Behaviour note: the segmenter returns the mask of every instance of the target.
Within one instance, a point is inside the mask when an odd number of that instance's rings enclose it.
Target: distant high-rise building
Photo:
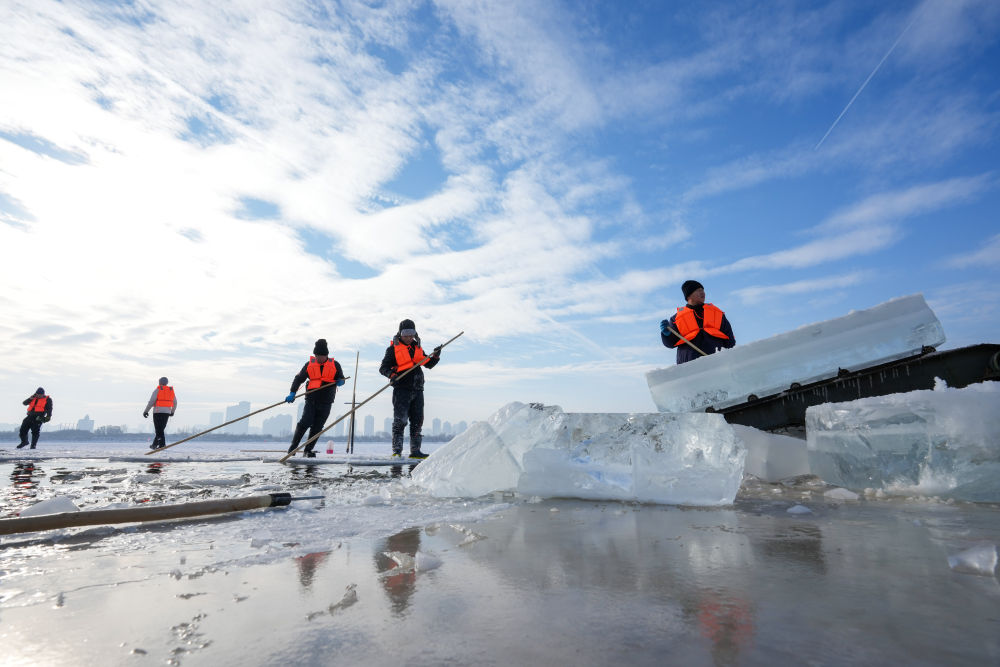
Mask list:
[[[375,424],[374,416],[370,415],[366,415],[364,418],[364,435],[370,437],[374,435],[374,422]]]
[[[342,420],[336,424],[333,428],[333,433],[334,437],[342,437],[345,435],[345,431],[346,425],[350,417]]]
[[[224,412],[211,412],[209,419],[209,426],[212,427],[221,425],[224,421]]]
[[[284,437],[291,435],[293,417],[289,414],[282,414],[263,420],[262,430],[263,434],[267,435]]]
[[[457,423],[455,434],[459,434],[465,431],[468,427],[467,423],[464,420]]]
[[[384,425],[383,432],[387,434],[391,434],[392,422],[392,418],[388,417],[384,419]]]
[[[250,412],[250,403],[247,401],[242,401],[235,405],[227,407],[225,420],[230,421],[249,414]],[[244,419],[227,426],[222,430],[227,434],[244,435],[248,434],[249,430],[248,420]]]
[[[83,419],[78,420],[76,428],[79,430],[90,432],[93,432],[94,428],[94,421],[90,419],[88,413]]]
[[[446,435],[452,434],[453,432],[451,423],[448,420],[443,423],[442,433]]]
[[[431,431],[432,435],[439,435],[441,432],[441,420],[438,418],[434,418],[432,421],[432,427]]]

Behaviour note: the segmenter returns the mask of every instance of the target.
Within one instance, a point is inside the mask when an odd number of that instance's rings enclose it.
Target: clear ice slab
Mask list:
[[[557,406],[514,403],[504,406],[485,422],[477,422],[437,451],[412,472],[412,482],[439,497],[476,497],[495,492],[511,491],[531,496],[634,501],[667,504],[710,506],[731,504],[740,486],[747,449],[720,414],[660,414],[565,413]]]
[[[765,339],[723,350],[688,363],[650,371],[646,376],[654,403],[661,412],[682,412],[701,411],[710,406],[719,409],[745,402],[751,394],[761,398],[785,391],[794,383],[803,385],[837,376],[840,369],[857,370],[916,355],[926,346],[937,347],[945,341],[943,328],[920,294],[894,299],[869,309],[853,312],[845,316],[809,325]]]
[[[963,500],[990,502],[1000,502],[1000,382],[986,382],[960,389],[938,388],[808,407],[806,414],[807,446],[811,471],[827,482],[855,490],[873,488],[896,494],[945,496]]]

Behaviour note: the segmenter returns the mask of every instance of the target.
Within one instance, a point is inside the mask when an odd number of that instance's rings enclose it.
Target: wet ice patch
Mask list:
[[[948,558],[949,567],[956,572],[987,576],[992,576],[997,568],[998,558],[997,547],[993,544],[983,544],[965,550]]]
[[[859,494],[853,492],[847,489],[841,488],[834,488],[823,493],[824,497],[831,500],[846,501],[855,501],[859,499]]]
[[[441,559],[434,555],[423,551],[418,551],[415,557],[415,569],[419,572],[424,572],[439,568],[442,563]]]

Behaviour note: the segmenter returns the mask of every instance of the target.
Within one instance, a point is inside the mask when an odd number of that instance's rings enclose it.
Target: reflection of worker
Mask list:
[[[150,449],[157,449],[166,447],[165,436],[165,430],[169,417],[174,416],[177,406],[177,400],[173,388],[169,386],[167,377],[160,377],[158,385],[154,390],[143,412],[143,417],[147,418],[152,408],[155,434]]]
[[[43,388],[39,387],[33,395],[24,400],[22,404],[27,406],[27,414],[23,421],[19,431],[20,443],[17,448],[23,448],[28,445],[27,435],[30,430],[32,436],[30,448],[35,450],[40,434],[41,424],[50,421],[53,405],[51,397],[46,396]]]
[[[337,387],[344,384],[345,378],[340,364],[329,353],[328,344],[325,339],[318,339],[314,346],[313,355],[294,378],[289,395],[284,399],[289,403],[293,402],[299,387],[308,379],[307,390],[319,389],[306,395],[301,419],[297,423],[289,449],[289,453],[295,452],[307,429],[310,441],[321,432],[328,417],[335,399]],[[304,457],[315,457],[314,447],[316,441],[311,441],[306,447],[303,453]]]
[[[730,324],[722,311],[711,303],[705,304],[705,290],[699,282],[692,280],[683,282],[682,292],[687,303],[684,307],[677,309],[677,313],[668,320],[664,320],[660,322],[661,339],[664,346],[677,348],[676,363],[681,364],[715,352],[723,348],[732,348],[735,344],[735,338]],[[682,340],[690,341],[698,350]]]
[[[389,537],[385,540],[384,549],[376,550],[375,559],[377,569],[382,575],[382,584],[391,601],[394,611],[398,614],[405,612],[415,588],[416,576],[414,559],[420,547],[420,528],[409,528]]]
[[[327,558],[331,552],[329,551],[313,552],[295,558],[300,583],[302,587],[308,589],[312,583],[317,569]]]

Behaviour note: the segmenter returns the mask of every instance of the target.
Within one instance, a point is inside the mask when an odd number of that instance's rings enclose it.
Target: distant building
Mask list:
[[[263,420],[262,433],[266,435],[285,437],[291,435],[293,419],[290,414],[282,414]]]
[[[384,427],[383,432],[387,434],[391,434],[392,422],[392,418],[384,418]]]
[[[431,435],[439,435],[441,432],[441,420],[438,418],[434,418],[432,421]]]
[[[461,433],[465,431],[468,427],[467,423],[464,420],[457,423],[455,433],[456,435]]]
[[[374,435],[374,422],[375,424],[374,416],[370,415],[366,415],[364,418],[364,435],[370,437]]]
[[[249,401],[242,401],[235,405],[227,407],[225,421],[230,421],[249,414],[251,410]],[[226,426],[223,430],[224,433],[238,435],[246,435],[249,431],[249,427],[248,420],[244,419],[233,424]]]
[[[452,434],[453,432],[451,423],[448,421],[444,421],[443,426],[442,433],[446,435]]]
[[[224,412],[211,412],[209,420],[209,427],[220,426],[224,421]]]
[[[93,432],[94,428],[94,421],[90,419],[88,413],[83,419],[78,420],[76,428],[82,431]]]
[[[334,437],[344,437],[346,425],[350,417],[342,420],[336,424],[333,428],[333,433]]]

